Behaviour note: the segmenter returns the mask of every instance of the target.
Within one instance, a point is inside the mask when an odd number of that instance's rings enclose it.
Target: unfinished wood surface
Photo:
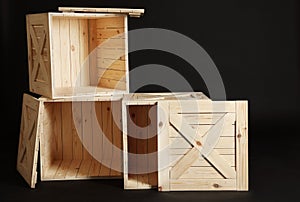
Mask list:
[[[122,148],[123,150],[122,141],[122,116],[121,101],[114,101],[116,102],[112,102],[112,120],[113,124],[112,128],[113,136],[113,150],[111,167],[111,171],[112,173],[116,173],[116,175],[121,174],[123,167],[122,161],[119,161],[119,159],[122,159]]]
[[[95,102],[95,106],[92,102],[77,102],[72,103],[70,102],[44,102],[45,109],[43,113],[44,120],[42,125],[41,152],[41,166],[42,164],[41,174],[42,180],[84,179],[104,177],[121,177],[121,172],[110,172],[110,168],[113,156],[111,146],[107,150],[107,156],[101,156],[104,151],[102,140],[103,136],[97,132],[103,127],[103,120],[106,119],[105,125],[108,121],[112,123],[112,118],[111,114],[107,112],[107,106],[110,106],[110,102],[105,102],[104,107],[101,102]],[[115,142],[112,141],[114,138],[119,146],[121,143],[121,131],[114,133],[112,124],[108,124],[110,128],[104,128],[106,136],[110,136],[111,141],[110,146]],[[113,160],[120,165],[122,160],[121,155],[116,155]],[[101,165],[102,160],[110,163],[107,165]]]
[[[25,94],[23,96],[22,117],[20,131],[18,151],[17,165],[17,169],[31,188],[34,188],[37,181],[37,163],[38,159],[39,137],[39,133],[40,133],[39,129],[41,122],[40,118],[41,116],[41,103],[36,99]]]
[[[127,15],[97,14],[83,16],[82,13],[73,14],[72,17],[58,13],[46,13],[42,14],[31,14],[26,16],[29,72],[30,90],[35,93],[40,94],[53,99],[71,96],[84,96],[85,94],[76,93],[78,88],[85,87],[96,87],[105,88],[111,93],[111,88],[128,92],[129,83],[127,74],[128,70],[128,58],[126,54],[127,50],[127,38],[123,33],[127,32]],[[90,88],[89,93],[101,93]],[[64,91],[71,88],[71,93]],[[103,80],[100,79],[103,74]]]
[[[148,165],[148,155],[147,157],[148,149],[148,144],[147,146],[148,140],[148,132],[147,128],[148,124],[148,107],[146,106],[139,106],[137,110],[138,113],[135,114],[136,118],[136,134],[137,142],[136,140],[137,152],[137,185],[138,189],[149,185],[148,175],[147,171]]]
[[[50,44],[48,26],[48,14],[34,14],[26,16],[27,32],[28,61],[29,79],[30,89],[32,92],[44,95],[50,97],[52,96],[51,82],[50,63]]]
[[[204,190],[211,191],[232,190],[236,190],[236,180],[232,179],[179,179],[177,180],[170,180],[170,189],[174,191],[197,191],[201,190],[206,191]]]
[[[157,155],[158,150],[157,143],[157,105],[149,105],[147,106],[148,120],[148,139],[147,143],[148,151],[147,150],[148,156],[148,181],[149,185],[153,188],[157,188],[158,182],[158,175],[157,171],[158,167],[157,163],[158,159],[158,153]]]
[[[97,13],[111,13],[126,14],[132,17],[139,17],[146,11],[143,9],[123,8],[95,8],[77,7],[59,7],[58,10],[62,12],[80,12]]]
[[[157,133],[158,145],[158,153],[159,151],[158,158],[158,190],[161,191],[168,191],[170,190],[170,186],[169,179],[170,179],[169,172],[170,169],[168,165],[169,165],[169,112],[169,103],[165,102],[159,102],[157,106],[158,120],[157,130],[158,134]]]
[[[237,184],[237,190],[243,191],[247,191],[249,189],[248,186],[248,133],[248,102],[246,101],[237,101],[236,104],[237,117],[236,124],[236,156]]]

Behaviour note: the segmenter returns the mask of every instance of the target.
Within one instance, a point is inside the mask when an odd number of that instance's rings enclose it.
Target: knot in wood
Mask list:
[[[221,186],[218,184],[213,184],[214,189],[215,188],[219,188]]]

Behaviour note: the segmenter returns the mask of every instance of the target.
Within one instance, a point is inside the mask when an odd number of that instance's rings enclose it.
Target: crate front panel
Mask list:
[[[120,101],[101,101],[97,102],[44,102],[43,120],[41,142],[41,176],[42,180],[71,180],[110,177],[121,177],[122,165],[122,133],[119,128],[121,125],[121,114]],[[104,132],[101,136],[98,126]]]
[[[169,134],[169,153],[170,157],[169,180],[169,188],[171,191],[190,190],[236,190],[236,164],[235,160],[236,156],[235,147],[235,112],[197,112],[195,107],[195,112],[187,112],[185,113],[174,111],[170,107],[169,124],[168,128]],[[213,134],[213,130],[219,130],[220,136],[216,144],[210,153],[205,158],[200,152],[203,145],[207,144],[206,140],[209,135]],[[223,128],[216,129],[221,126]],[[224,124],[223,126],[219,124]]]
[[[27,33],[28,55],[29,75],[30,89],[32,92],[44,95],[50,97],[52,96],[51,85],[51,72],[50,57],[50,53],[48,21],[48,15],[45,13],[41,14],[27,15],[26,19],[27,21]]]
[[[126,16],[94,18],[92,19],[86,18],[70,18],[58,16],[53,16],[51,26],[53,57],[52,56],[53,74],[53,84],[54,92],[57,97],[70,95],[73,91],[75,86],[76,93],[86,93],[109,92],[115,89],[120,90],[126,90],[126,82],[125,39],[124,33]],[[115,37],[117,35],[123,36]]]

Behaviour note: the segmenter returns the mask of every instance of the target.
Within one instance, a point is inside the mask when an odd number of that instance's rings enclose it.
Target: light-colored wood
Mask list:
[[[148,132],[147,128],[148,122],[148,113],[147,106],[140,106],[136,111],[136,115],[135,113],[136,119],[136,135],[137,141],[136,139],[137,163],[137,187],[140,188],[144,186],[145,185],[149,185],[148,175],[147,171],[148,163],[148,154],[147,156],[148,150]],[[134,106],[132,106],[136,108],[138,107]]]
[[[170,105],[170,109],[171,109],[170,113],[195,113],[196,110],[197,112],[198,113],[235,113],[235,102],[233,101],[218,101],[202,100],[190,101],[186,100],[182,100],[179,102],[171,102]]]
[[[137,109],[139,108],[132,106],[128,106],[128,110],[127,123],[128,127],[127,132],[126,134],[130,134],[127,137],[127,143],[126,147],[128,147],[127,155],[128,165],[127,171],[128,177],[128,179],[127,184],[123,184],[125,189],[132,187],[137,189],[138,187],[137,164],[137,160],[136,156],[137,152],[137,141],[136,137],[137,131],[135,125],[137,120],[136,118],[136,114],[138,113]]]
[[[214,168],[210,167],[189,167],[182,175],[181,173],[180,179],[223,179],[223,176],[218,173]]]
[[[80,64],[81,62],[80,69],[80,78],[81,86],[88,86],[90,85],[90,81],[89,58],[88,59],[89,53],[89,46],[88,48],[89,43],[88,26],[88,22],[90,22],[86,19],[82,19],[84,20],[79,20],[79,32],[80,44],[79,42],[80,48]]]
[[[36,172],[37,167],[39,138],[39,129],[41,122],[40,118],[40,113],[41,104],[38,100],[31,97],[25,94],[24,93],[23,99],[22,114],[22,118],[21,122],[19,142],[17,164],[17,169],[24,178],[26,182],[30,185],[31,188],[34,188],[37,181],[37,170]]]
[[[170,189],[173,191],[188,191],[207,190],[211,191],[232,190],[236,190],[236,180],[232,179],[179,179],[177,180],[170,180]]]
[[[174,179],[178,179],[191,165],[195,162],[197,158],[199,158],[200,153],[197,148],[194,147],[189,151],[178,161],[177,162],[174,166],[170,171],[170,178]]]
[[[48,25],[48,14],[45,13],[41,14],[34,14],[26,16],[27,30],[28,58],[29,82],[30,91],[50,97],[52,96],[51,86],[52,84],[51,80],[50,67],[50,47]]]
[[[237,117],[236,122],[236,156],[237,184],[237,190],[242,191],[246,191],[249,189],[248,180],[248,102],[246,101],[237,101],[236,104]]]
[[[81,50],[80,43],[80,31],[79,20],[75,19],[71,19],[69,20],[70,26],[70,58],[71,82],[71,86],[81,85],[80,72],[81,67],[80,54],[80,48]]]
[[[204,143],[202,137],[201,137],[195,133],[198,132],[194,129],[189,125],[188,125],[184,119],[181,119],[180,115],[171,114],[170,119],[170,123],[179,131],[180,131],[189,142],[202,153],[202,144]],[[227,178],[235,178],[236,174],[235,170],[232,167],[228,166],[228,165],[227,161],[222,158],[215,150],[212,150],[209,154],[205,156],[218,170],[220,172]],[[216,125],[215,124],[212,128],[216,127]]]
[[[96,48],[97,48],[97,36],[96,21],[95,19],[91,19],[88,23],[89,42],[89,64],[90,73],[89,71],[90,76],[90,80],[91,84],[97,86],[98,82],[97,67],[97,52],[98,52]]]
[[[82,97],[88,94],[101,95],[101,91],[94,91],[93,88],[87,88],[87,92],[77,92],[82,87],[96,87],[105,88],[107,93],[111,94],[115,89],[124,93],[129,92],[128,64],[127,21],[127,15],[122,14],[72,13],[46,13],[42,14],[33,14],[27,15],[26,21],[27,25],[27,35],[30,91],[53,99],[70,97]],[[112,59],[110,65],[108,58],[117,58],[115,63]],[[103,80],[101,78],[102,72],[105,72]],[[97,48],[99,44],[103,44],[99,49]],[[121,72],[115,72],[116,68]],[[118,62],[119,58],[123,62]],[[109,71],[103,71],[103,68]],[[99,66],[102,68],[98,71]]]
[[[113,136],[113,152],[111,168],[111,172],[115,172],[116,175],[120,175],[122,171],[123,167],[122,165],[122,161],[119,160],[122,159],[122,114],[121,101],[114,101],[116,102],[112,102],[112,116],[113,126],[112,130]]]
[[[103,134],[102,153],[102,164],[109,168],[111,167],[112,159],[112,152],[113,154],[112,147],[113,142],[112,127],[112,117],[111,106],[111,102],[102,102],[101,107],[102,105],[102,117],[106,117],[102,119],[103,123],[102,130],[103,130]]]
[[[72,124],[72,108],[71,103],[62,103],[62,112],[61,110],[62,116],[62,135],[63,153],[63,159],[69,160],[73,159],[73,143]]]
[[[82,102],[82,134],[83,152],[83,159],[90,160],[92,159],[91,153],[92,153],[93,142],[92,127],[93,127],[92,122],[92,102]]]
[[[126,14],[132,17],[139,17],[144,14],[145,10],[143,9],[122,8],[92,8],[68,7],[59,7],[58,10],[62,12],[80,12],[97,13],[115,13]]]
[[[157,188],[158,184],[158,175],[157,171],[158,167],[157,163],[158,159],[158,153],[157,155],[158,150],[157,145],[157,105],[149,105],[147,106],[148,118],[148,140],[147,144],[148,149],[147,154],[148,152],[148,177],[149,185],[153,188]]]
[[[161,191],[168,191],[170,190],[170,186],[169,179],[170,179],[169,172],[170,168],[168,167],[169,161],[169,108],[169,103],[165,102],[159,102],[157,106],[158,120],[157,128],[158,133],[157,137],[158,141],[158,190]]]

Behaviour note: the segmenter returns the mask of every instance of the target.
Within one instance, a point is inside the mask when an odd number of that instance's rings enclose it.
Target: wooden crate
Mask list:
[[[30,91],[53,99],[73,96],[96,95],[116,93],[124,93],[129,92],[128,67],[128,44],[127,33],[128,29],[127,20],[127,15],[136,17],[141,15],[145,11],[142,9],[108,9],[94,8],[60,8],[61,12],[54,12],[34,14],[29,14],[26,16],[27,28],[27,38]],[[81,13],[74,13],[77,11]]]
[[[53,100],[45,98],[36,98],[24,93],[23,100],[23,104],[17,165],[17,169],[31,187],[34,188],[37,181],[37,171],[38,153],[40,153],[40,173],[41,181],[56,180],[69,180],[88,179],[111,178],[122,178],[122,149],[121,114],[121,97],[115,97],[113,100],[110,96],[104,97],[79,99],[75,100],[69,99]]]
[[[243,191],[248,190],[248,126],[247,101],[212,101],[206,97],[199,94],[183,93],[175,96],[154,94],[137,94],[124,96],[122,107],[123,109],[123,142],[124,154],[123,158],[124,170],[124,189],[147,189],[156,187],[160,191],[206,190],[232,190]],[[216,135],[220,137],[213,141]],[[141,155],[141,154],[153,153],[148,155]],[[153,172],[156,168],[158,172]]]

